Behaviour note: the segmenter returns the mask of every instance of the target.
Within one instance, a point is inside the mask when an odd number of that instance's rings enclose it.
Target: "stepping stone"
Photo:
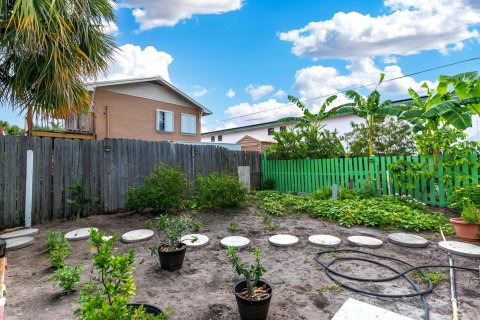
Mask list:
[[[341,239],[337,237],[329,235],[313,235],[308,238],[309,242],[314,245],[325,247],[336,247],[341,243]]]
[[[102,236],[102,241],[104,241],[104,242],[109,240],[113,238],[113,236]]]
[[[378,248],[382,246],[383,245],[383,241],[379,239],[373,237],[363,236],[351,236],[347,238],[347,239],[350,244],[356,246],[371,248]]]
[[[31,236],[37,234],[39,231],[39,229],[31,228],[27,229],[23,229],[10,232],[6,233],[0,235],[0,238],[5,240],[8,239],[14,238],[27,236]]]
[[[210,239],[206,236],[201,234],[190,234],[181,237],[181,242],[185,244],[189,247],[196,248],[202,247],[208,244],[209,240]]]
[[[13,238],[5,240],[6,242],[6,250],[9,251],[20,249],[30,245],[34,243],[34,238],[32,237],[16,237],[18,238]]]
[[[412,319],[370,304],[353,299],[349,298],[341,307],[331,320],[362,320],[369,319],[374,320],[412,320]]]
[[[123,242],[130,243],[139,242],[147,240],[153,238],[155,232],[149,229],[138,229],[140,230],[136,230],[130,231],[122,235],[121,239]]]
[[[428,241],[422,237],[417,235],[410,234],[404,233],[392,233],[387,236],[388,240],[392,243],[402,246],[407,247],[419,248],[428,246]]]
[[[75,241],[82,240],[90,238],[90,229],[93,229],[97,231],[99,230],[96,228],[82,228],[80,229],[74,230],[69,232],[65,234],[65,238],[70,241]]]
[[[439,244],[440,248],[451,253],[456,254],[462,256],[476,258],[480,258],[480,246],[475,245],[473,244],[456,241],[440,241]]]
[[[287,247],[292,246],[299,242],[298,238],[294,236],[286,234],[279,234],[277,235],[271,236],[268,240],[271,245],[279,247]]]
[[[239,249],[247,247],[250,243],[250,241],[248,238],[240,236],[230,236],[223,238],[220,242],[221,246],[225,248],[232,247]]]

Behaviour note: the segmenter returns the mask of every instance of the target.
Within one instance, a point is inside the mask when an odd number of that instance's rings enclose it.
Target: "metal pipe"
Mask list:
[[[452,320],[458,320],[458,308],[457,293],[456,286],[455,269],[451,267],[455,266],[454,265],[454,261],[452,256],[450,252],[447,253],[449,262],[450,269],[450,290],[451,294],[452,312]],[[444,242],[446,239],[444,235],[443,231],[440,227],[441,234]]]

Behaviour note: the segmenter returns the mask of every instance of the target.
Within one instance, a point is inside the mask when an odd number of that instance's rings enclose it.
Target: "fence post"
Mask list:
[[[32,220],[31,221],[32,201],[33,179],[33,159],[34,155],[32,150],[27,150],[26,176],[26,184],[25,207],[25,227],[30,228]]]

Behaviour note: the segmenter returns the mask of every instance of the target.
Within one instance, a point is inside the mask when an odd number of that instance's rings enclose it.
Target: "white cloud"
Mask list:
[[[111,21],[103,21],[103,28],[104,28],[103,32],[109,34],[114,35],[118,35],[119,31],[118,25],[115,22]]]
[[[477,0],[384,0],[384,4],[389,13],[377,16],[364,15],[357,12],[338,12],[329,20],[309,23],[303,28],[280,33],[280,40],[293,42],[292,51],[295,55],[309,57],[315,60],[326,58],[354,59],[367,57],[416,54],[424,50],[437,50],[443,53],[463,48],[465,39],[479,39],[479,31],[468,27],[480,23],[480,6]]]
[[[179,21],[192,18],[193,15],[202,14],[219,14],[231,11],[239,10],[243,4],[243,0],[204,0],[200,1],[196,0],[124,0],[120,2],[120,6],[132,9],[132,13],[135,18],[136,22],[140,24],[140,30],[148,30],[156,27],[171,26],[176,25]]]
[[[168,67],[172,63],[173,59],[171,55],[163,51],[159,51],[152,46],[148,46],[143,49],[139,46],[131,44],[126,44],[119,47],[119,48],[115,53],[112,62],[108,68],[106,77],[110,80],[117,79],[123,79],[143,77],[154,76],[160,76],[164,79],[170,82]]]
[[[236,93],[233,89],[230,88],[227,92],[226,95],[227,97],[231,98],[235,97]]]
[[[274,91],[274,87],[271,85],[261,85],[257,86],[249,85],[244,90],[251,96],[253,100],[257,100],[263,96],[264,96]]]
[[[206,95],[208,91],[207,89],[201,86],[196,85],[192,87],[196,90],[190,94],[194,97],[200,97]]]

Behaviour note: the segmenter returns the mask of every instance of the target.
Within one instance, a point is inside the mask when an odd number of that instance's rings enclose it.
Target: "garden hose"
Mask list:
[[[478,269],[457,266],[445,265],[428,265],[414,266],[405,261],[399,259],[357,250],[345,249],[340,250],[334,250],[324,251],[316,254],[314,258],[316,262],[320,264],[324,269],[327,276],[338,285],[352,291],[359,293],[378,297],[393,298],[415,297],[419,296],[423,305],[424,313],[424,319],[429,320],[429,308],[426,294],[433,292],[433,285],[430,279],[425,275],[421,269],[434,268],[449,268],[464,271],[480,272]],[[331,267],[346,261],[360,261],[370,263],[389,270],[396,274],[390,277],[380,278],[366,278],[350,276],[334,270]],[[339,278],[362,282],[386,282],[395,280],[401,278],[405,279],[414,290],[414,292],[402,294],[386,294],[364,290],[342,283]],[[428,288],[423,290],[416,285],[415,283],[407,274],[417,269],[422,277],[427,280],[427,284]],[[362,255],[363,257],[350,256],[346,257],[337,257],[327,263],[320,260],[322,256],[329,254],[336,255],[340,253],[353,253]],[[386,264],[379,262],[380,259],[392,261],[406,266],[406,269],[402,271],[396,269]]]

